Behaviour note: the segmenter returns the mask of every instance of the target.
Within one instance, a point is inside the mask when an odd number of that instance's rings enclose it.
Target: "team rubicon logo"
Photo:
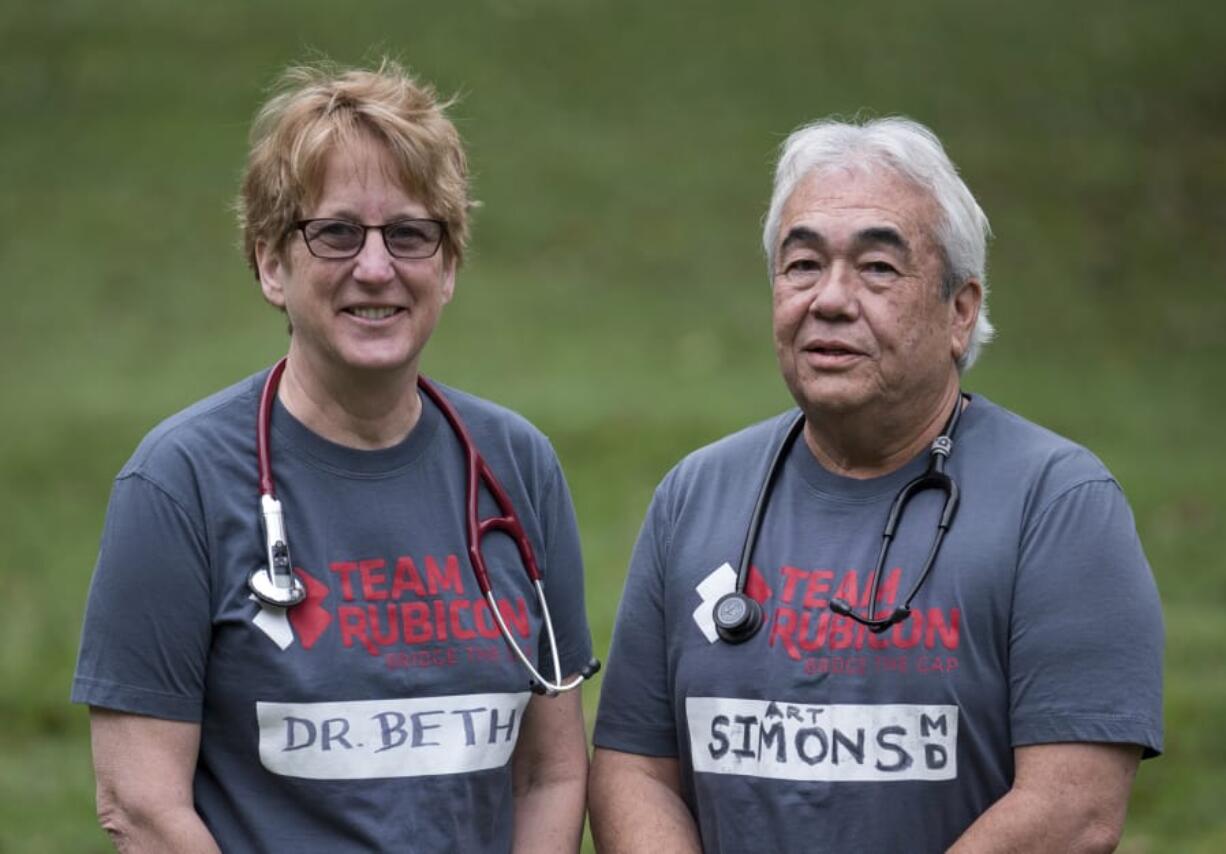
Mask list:
[[[774,573],[764,573],[751,564],[746,585],[745,593],[764,607],[766,644],[819,673],[821,664],[812,662],[815,656],[890,651],[942,652],[940,659],[931,652],[925,662],[910,665],[915,669],[947,670],[956,667],[956,658],[946,653],[956,652],[960,641],[961,611],[955,607],[914,607],[910,617],[878,636],[844,616],[839,616],[829,609],[829,600],[839,597],[854,604],[860,612],[868,612],[872,575],[851,568],[841,572],[825,568],[805,569],[789,565],[780,566]],[[714,619],[714,607],[721,597],[736,590],[737,573],[727,561],[703,578],[695,587],[699,601],[692,613],[694,624],[710,644],[718,640]],[[895,566],[883,575],[873,612],[889,612],[899,598],[904,569]],[[907,665],[896,662],[890,665],[906,670]]]
[[[501,636],[489,603],[476,589],[472,577],[462,572],[459,557],[453,554],[440,559],[428,555],[420,560],[408,557],[332,561],[326,581],[298,566],[293,570],[307,590],[304,601],[289,609],[259,603],[251,622],[284,651],[296,643],[308,651],[326,637],[337,636],[339,647],[390,658],[453,643],[495,641],[501,646]],[[533,634],[527,603],[522,595],[495,598],[500,616],[521,645],[528,644]],[[472,655],[485,654],[478,650],[468,650]]]

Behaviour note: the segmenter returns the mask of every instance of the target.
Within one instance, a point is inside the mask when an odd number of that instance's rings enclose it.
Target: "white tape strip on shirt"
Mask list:
[[[728,593],[734,592],[736,588],[737,574],[730,564],[725,562],[701,581],[695,588],[701,598],[701,602],[691,616],[710,644],[719,640],[714,621],[714,607],[719,598]]]
[[[530,692],[517,693],[477,694],[408,699],[310,703],[256,702],[260,761],[267,770],[278,775],[315,779],[362,779],[457,774],[501,767],[511,759]]]
[[[876,705],[844,704],[826,705],[713,697],[691,697],[685,701],[694,771],[790,780],[835,782],[956,779],[959,708],[953,705],[886,704]]]

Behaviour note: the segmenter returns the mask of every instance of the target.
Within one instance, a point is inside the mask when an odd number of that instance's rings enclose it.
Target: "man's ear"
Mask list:
[[[955,361],[960,360],[969,348],[983,298],[983,287],[977,279],[971,278],[961,284],[951,300],[951,353]]]
[[[254,248],[256,261],[257,273],[263,295],[266,301],[273,306],[284,310],[286,303],[284,289],[285,280],[288,273],[287,265],[282,253],[266,240],[257,240]]]

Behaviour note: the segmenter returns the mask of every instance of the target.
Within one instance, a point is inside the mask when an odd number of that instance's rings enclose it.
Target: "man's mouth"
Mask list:
[[[804,349],[808,352],[824,356],[855,356],[862,355],[862,352],[840,342],[828,342],[822,341],[809,344]]]

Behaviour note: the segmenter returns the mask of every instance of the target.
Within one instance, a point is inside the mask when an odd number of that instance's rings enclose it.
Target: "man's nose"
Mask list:
[[[853,265],[842,261],[836,261],[826,269],[816,285],[810,310],[814,315],[826,319],[853,319],[859,312],[858,294],[858,283]]]

